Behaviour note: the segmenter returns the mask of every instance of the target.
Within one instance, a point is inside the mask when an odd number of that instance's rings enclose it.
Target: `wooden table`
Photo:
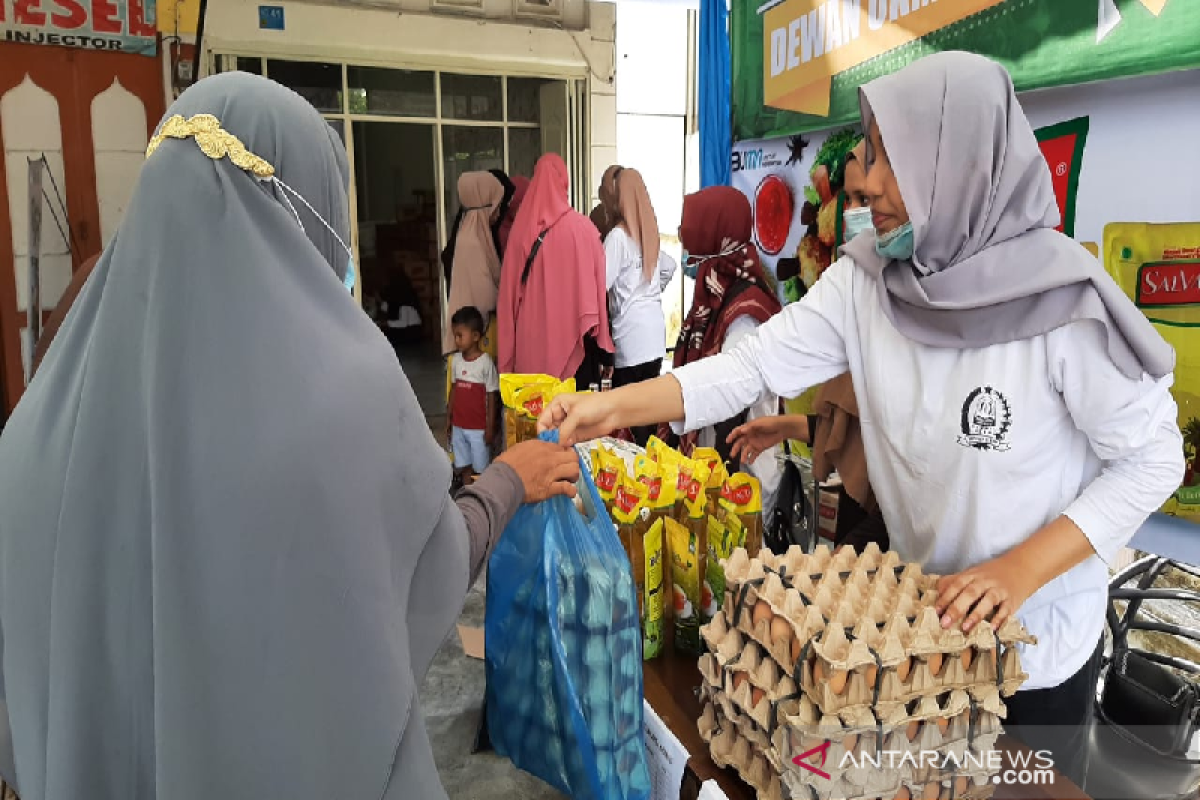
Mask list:
[[[701,713],[701,706],[696,691],[702,680],[696,659],[676,652],[669,641],[662,656],[644,664],[644,692],[647,700],[666,725],[691,755],[681,789],[681,800],[696,800],[701,785],[708,780],[714,780],[731,800],[756,800],[755,793],[734,771],[717,767],[709,756],[708,747],[700,736],[697,723]],[[994,800],[1089,800],[1088,796],[1066,777],[1055,772],[1055,783],[1047,786],[1000,786],[994,794]],[[1002,752],[1006,764],[1013,763],[1009,754],[1026,750],[1025,746],[1003,735],[996,748]]]

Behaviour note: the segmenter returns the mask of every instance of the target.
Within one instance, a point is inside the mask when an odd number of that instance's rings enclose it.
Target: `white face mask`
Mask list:
[[[297,192],[277,177],[269,179],[285,191],[281,195],[303,232],[305,229],[298,213],[292,203],[286,198],[289,193],[300,201],[334,237],[345,250],[348,258],[347,269],[343,282],[348,291],[352,293],[356,280],[356,273],[352,250],[325,219]]]
[[[845,211],[843,216],[845,241],[849,242],[860,234],[872,228],[872,215],[869,207],[865,206]]]

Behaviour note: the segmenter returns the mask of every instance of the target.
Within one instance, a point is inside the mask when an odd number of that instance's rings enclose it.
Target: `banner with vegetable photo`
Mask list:
[[[847,127],[836,131],[767,141],[739,143],[735,147],[733,157],[733,185],[749,198],[754,214],[754,238],[765,268],[777,281],[781,300],[786,303],[798,300],[834,260],[837,246],[841,243],[841,191],[846,159],[862,136],[856,127]]]
[[[1041,149],[1050,170],[1062,221],[1057,229],[1070,237],[1074,237],[1075,217],[1079,179],[1089,126],[1089,117],[1080,117],[1035,131]]]
[[[1192,0],[766,0],[733,1],[731,19],[733,132],[735,140],[773,138],[846,125],[860,117],[858,87],[934,52],[956,50],[976,52],[998,60],[1010,71],[1018,92],[1200,67],[1200,4]]]
[[[1112,223],[1105,226],[1102,256],[1106,269],[1176,351],[1176,364],[1171,392],[1178,406],[1178,424],[1183,434],[1186,466],[1183,484],[1165,506],[1163,511],[1200,522],[1200,342],[1200,223],[1159,224],[1139,223]]]

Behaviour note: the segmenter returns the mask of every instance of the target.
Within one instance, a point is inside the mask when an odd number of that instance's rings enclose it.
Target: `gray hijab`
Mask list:
[[[969,349],[1036,337],[1078,320],[1094,320],[1106,328],[1110,356],[1123,373],[1136,380],[1145,372],[1157,378],[1174,370],[1175,352],[1088,252],[1054,228],[1061,223],[1050,175],[1033,132],[1017,100],[1010,77],[1001,66],[979,55],[947,52],[926,57],[900,71],[867,84],[861,91],[864,129],[876,120],[914,228],[915,255],[912,263],[887,261],[876,254],[874,233],[860,235],[841,249],[858,265],[880,280],[882,306],[893,323],[906,337],[931,346]],[[867,164],[875,159],[868,146]]]
[[[348,253],[304,204],[222,158],[214,161],[191,139],[168,139],[147,159],[120,230],[101,258],[0,439],[0,675],[0,771],[25,800],[255,800],[442,796],[415,689],[461,606],[467,583],[467,534],[448,499],[450,469],[389,346],[341,283]],[[297,95],[260,77],[228,73],[201,81],[174,104],[167,116],[209,114],[264,159],[348,242],[347,160],[340,142],[316,111]]]

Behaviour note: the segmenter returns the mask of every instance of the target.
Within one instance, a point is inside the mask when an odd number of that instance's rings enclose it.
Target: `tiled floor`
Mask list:
[[[514,768],[510,762],[493,754],[471,754],[484,698],[485,678],[484,662],[466,657],[456,632],[452,633],[437,654],[420,692],[420,698],[441,778],[451,800],[507,800],[512,797],[527,800],[564,800],[564,796],[540,781]],[[413,348],[400,353],[401,364],[414,390],[436,438],[445,445],[445,362],[429,349]],[[485,578],[468,593],[460,621],[465,625],[482,626],[484,622]]]

